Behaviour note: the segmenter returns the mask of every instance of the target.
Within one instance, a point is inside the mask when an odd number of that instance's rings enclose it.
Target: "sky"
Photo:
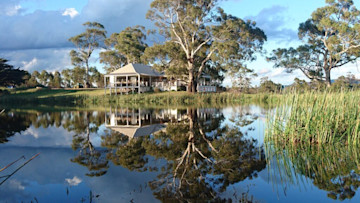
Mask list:
[[[49,0],[0,0],[0,58],[7,58],[11,64],[31,72],[45,70],[50,72],[59,71],[66,68],[71,68],[69,53],[74,47],[67,39],[84,31],[82,24],[88,21],[96,21],[102,23],[106,28],[108,37],[115,32],[120,32],[127,26],[142,25],[149,29],[155,28],[153,23],[145,18],[146,13],[150,6],[151,0],[63,0],[59,1]],[[307,20],[316,9],[325,5],[325,0],[228,0],[218,3],[226,12],[243,19],[254,20],[260,28],[264,30],[268,39],[263,48],[269,53],[274,49],[298,46],[301,42],[296,35],[299,24]],[[288,73],[282,68],[273,68],[273,64],[266,61],[264,56],[259,55],[256,61],[247,63],[248,67],[254,70],[259,76],[253,80],[253,85],[258,85],[261,77],[268,77],[275,82],[287,85],[292,83],[295,77],[306,79],[300,72]],[[349,72],[360,78],[360,67],[356,64],[352,64],[332,71],[332,80]],[[102,72],[102,67],[97,58],[93,56],[92,63]],[[232,84],[230,78],[225,78],[224,86]],[[355,0],[355,5],[360,9],[360,1]]]

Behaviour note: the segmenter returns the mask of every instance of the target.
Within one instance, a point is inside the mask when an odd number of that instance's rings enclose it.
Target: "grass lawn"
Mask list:
[[[12,91],[10,96],[19,96],[23,97],[23,96],[35,98],[44,98],[52,97],[73,96],[83,95],[92,96],[97,96],[104,95],[104,90],[102,89],[42,89],[30,88],[32,89],[20,90]]]
[[[31,89],[11,91],[11,96],[16,96],[38,98],[58,97],[69,96],[104,96],[104,92],[105,93],[103,88],[95,89],[41,89],[31,88]],[[179,92],[172,91],[174,92],[170,92],[148,93],[141,93],[141,95],[146,96],[158,97],[159,96],[175,96],[179,97],[184,96],[191,95],[193,94],[183,91],[177,91]],[[137,93],[126,95],[121,95],[124,97],[130,97],[136,95],[140,95]],[[107,90],[106,93],[109,97],[110,94],[109,90]],[[117,96],[121,96],[119,92]],[[112,95],[114,96],[114,92]]]

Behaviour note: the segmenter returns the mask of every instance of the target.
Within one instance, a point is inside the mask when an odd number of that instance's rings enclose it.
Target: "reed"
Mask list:
[[[122,105],[126,106],[135,104],[138,105],[149,106],[147,105],[156,106],[172,106],[176,105],[183,106],[218,106],[254,103],[273,103],[279,100],[280,95],[268,95],[264,96],[254,95],[241,94],[227,93],[216,93],[200,94],[202,93],[192,94],[184,92],[166,92],[164,93],[140,94],[128,95],[108,96],[110,95],[102,96],[81,96],[84,105]]]
[[[295,93],[285,95],[282,100],[282,104],[268,114],[267,123],[267,130],[265,138],[276,143],[289,144],[314,144],[339,143],[356,145],[359,143],[360,119],[360,91],[353,91],[349,92],[339,92],[335,93],[325,92],[308,92],[303,94]]]

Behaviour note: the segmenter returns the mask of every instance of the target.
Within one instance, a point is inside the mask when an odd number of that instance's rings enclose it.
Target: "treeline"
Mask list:
[[[44,70],[40,72],[36,71],[30,74],[28,71],[22,70],[18,68],[14,68],[13,66],[8,64],[8,60],[0,58],[0,87],[40,87],[63,88],[81,88],[86,81],[85,69],[80,67],[75,67],[72,69],[65,69],[60,72],[59,71],[51,72]],[[104,87],[104,76],[94,67],[90,67],[88,80],[90,85],[89,87]]]
[[[85,83],[85,69],[78,67],[71,69],[65,69],[60,72],[56,71],[53,73],[45,71],[47,70],[40,71],[42,72],[35,71],[25,79],[24,84],[21,86],[28,87],[38,87],[65,88],[82,88]],[[104,77],[95,67],[91,67],[89,72],[90,72],[89,76],[90,86],[88,87],[104,87]]]
[[[354,74],[349,73],[345,76],[341,76],[333,82],[329,88],[326,82],[319,80],[312,80],[309,82],[302,80],[296,77],[291,85],[286,86],[279,83],[274,82],[267,77],[260,78],[260,85],[258,86],[252,87],[250,84],[246,86],[232,86],[231,91],[240,92],[249,94],[262,93],[279,93],[296,92],[301,93],[314,90],[317,91],[334,91],[332,92],[341,91],[356,90],[360,89],[360,80],[356,78]]]

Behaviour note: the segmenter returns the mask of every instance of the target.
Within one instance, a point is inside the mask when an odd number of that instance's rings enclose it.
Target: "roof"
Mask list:
[[[127,75],[136,74],[152,76],[164,76],[164,74],[162,74],[151,68],[153,67],[142,64],[136,64],[130,63],[123,67],[107,75]]]
[[[138,137],[143,136],[149,135],[155,132],[162,130],[166,126],[163,124],[156,124],[152,125],[140,127],[132,126],[118,126],[110,127],[111,129],[127,136],[130,138]]]

